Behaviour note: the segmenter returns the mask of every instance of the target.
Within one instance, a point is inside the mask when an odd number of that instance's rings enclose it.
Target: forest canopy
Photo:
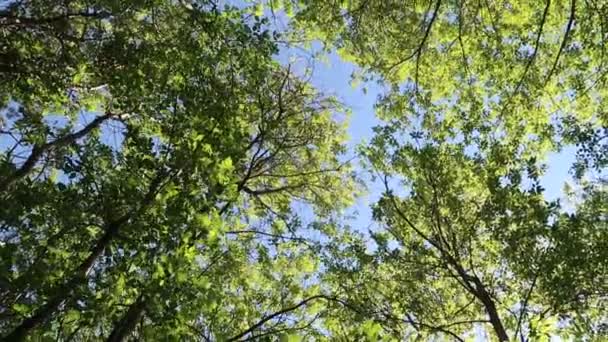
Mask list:
[[[0,3],[0,339],[10,341],[547,341],[552,339],[594,341],[608,340],[608,55],[608,3],[591,0],[451,0],[248,1],[158,0],[11,0]],[[373,111],[363,112],[320,84],[312,65],[283,58],[294,50],[311,61],[333,58],[353,66],[352,84],[362,83],[379,93]],[[571,178],[546,180],[552,156],[571,154],[573,163],[556,165],[569,171]],[[369,204],[371,223],[352,211],[371,191],[380,194]],[[371,137],[358,140],[349,133],[349,124],[373,126]],[[323,80],[337,77],[330,68]]]

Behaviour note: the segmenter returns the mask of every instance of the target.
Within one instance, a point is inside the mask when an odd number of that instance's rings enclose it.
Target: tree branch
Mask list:
[[[422,51],[430,34],[433,25],[437,17],[441,3],[441,0],[437,0],[433,12],[432,16],[428,25],[424,33],[423,39],[413,53],[407,57],[390,66],[388,70],[389,72],[398,67],[404,63],[408,61],[414,57],[416,57],[416,70],[415,81],[417,85],[417,80],[419,61],[421,57]]]
[[[266,316],[250,327],[244,331],[232,337],[227,340],[229,342],[236,341],[240,339],[250,333],[260,328],[267,322],[286,313],[296,310],[314,300],[326,298],[326,296],[322,295],[316,295],[311,297],[307,298],[292,306],[283,309]]]
[[[569,20],[567,25],[565,34],[561,44],[556,58],[550,71],[549,72],[545,81],[545,86],[549,81],[556,69],[561,55],[567,43],[569,36],[570,35],[575,18],[576,7],[576,0],[571,0],[571,6]]]
[[[22,165],[22,166],[13,173],[0,181],[0,193],[7,191],[10,186],[26,176],[33,170],[37,163],[45,153],[52,149],[68,145],[85,136],[93,130],[99,127],[103,122],[115,116],[109,112],[104,115],[96,117],[93,121],[86,125],[82,130],[69,134],[68,134],[53,141],[42,145],[36,145],[33,147],[30,155]]]
[[[515,95],[519,90],[522,85],[531,66],[534,62],[538,53],[539,48],[540,44],[540,40],[542,35],[545,22],[550,8],[551,0],[547,0],[546,5],[544,9],[540,23],[539,28],[536,39],[533,53],[525,67],[525,69],[514,91]]]

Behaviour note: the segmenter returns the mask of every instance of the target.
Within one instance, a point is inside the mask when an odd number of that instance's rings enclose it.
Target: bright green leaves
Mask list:
[[[367,342],[368,341],[376,341],[380,340],[379,335],[382,329],[380,325],[372,321],[367,321],[362,324],[360,330],[365,334]]]
[[[290,196],[294,196],[305,202],[314,203],[320,215],[332,211],[327,209],[346,206],[354,191],[354,185],[349,174],[350,166],[342,161],[345,141],[345,127],[340,116],[343,112],[335,99],[319,94],[307,84],[296,77],[290,70],[277,69],[272,79],[260,80],[258,87],[266,96],[257,98],[257,103],[251,113],[253,120],[259,121],[259,125],[253,126],[251,134],[250,161],[241,167],[245,169],[241,186],[246,193],[252,196],[257,207],[264,212],[264,204],[268,204],[282,212],[289,211]],[[322,189],[337,189],[336,184],[341,184],[344,194],[334,191],[322,191]],[[263,167],[271,164],[270,169]]]
[[[300,4],[293,25],[297,32],[322,41],[330,48],[334,48],[361,68],[365,78],[381,80],[391,86],[378,105],[379,117],[388,120],[398,120],[413,131],[423,129],[438,140],[459,139],[485,145],[500,141],[515,151],[539,157],[548,151],[557,149],[562,142],[557,127],[571,116],[584,123],[591,122],[594,128],[600,128],[605,98],[602,91],[605,80],[605,56],[603,52],[600,14],[607,9],[588,3],[578,4],[574,1],[537,1],[493,2],[481,6],[463,2],[440,1],[415,2],[388,1],[373,3],[362,1],[331,3],[319,1]],[[317,13],[330,13],[322,17]]]
[[[441,135],[441,127],[432,122],[418,126],[414,118],[395,114],[387,123],[375,129],[375,136],[370,144],[361,148],[370,168],[378,175],[387,191],[374,207],[374,217],[382,226],[381,231],[371,234],[378,247],[372,258],[378,262],[368,269],[364,267],[369,257],[359,252],[356,259],[361,265],[356,276],[336,273],[336,280],[349,290],[352,303],[372,312],[385,329],[392,329],[394,336],[464,336],[477,326],[495,336],[518,334],[523,328],[531,336],[542,339],[554,335],[568,336],[577,326],[586,325],[591,332],[601,320],[594,307],[600,304],[606,290],[595,281],[605,281],[607,271],[595,263],[606,258],[601,252],[605,248],[591,241],[607,241],[605,236],[583,237],[586,231],[602,235],[604,221],[602,211],[595,200],[591,200],[594,221],[581,220],[564,214],[558,203],[545,202],[540,181],[544,168],[534,156],[544,156],[546,149],[533,144],[496,142],[481,144],[479,140],[447,139]],[[573,267],[573,263],[592,266],[596,271]],[[601,197],[602,190],[589,191],[591,199]],[[511,314],[514,307],[522,318],[513,319]],[[567,324],[561,321],[566,317],[575,321]],[[598,292],[586,290],[591,283]],[[574,224],[568,229],[563,229],[567,222]],[[569,245],[580,252],[569,251]],[[560,301],[569,297],[568,303]]]
[[[18,304],[20,303],[16,304],[15,304],[12,309],[17,313],[21,315],[27,315],[30,313],[31,309],[31,308],[24,304]]]
[[[301,342],[302,340],[302,338],[300,336],[292,334],[288,334],[290,335],[285,335],[281,336],[280,341],[283,342]]]
[[[264,12],[264,8],[262,3],[260,1],[253,6],[253,12],[255,16],[259,17],[263,16]]]
[[[476,4],[465,2],[313,2],[299,3],[292,26],[297,34],[320,40],[346,60],[359,64],[357,79],[379,80],[390,87],[377,102],[377,115],[386,122],[376,129],[371,144],[360,148],[368,166],[381,182],[385,176],[386,193],[374,207],[374,216],[381,224],[382,231],[371,234],[378,246],[373,256],[361,251],[366,239],[352,240],[343,233],[341,242],[333,242],[326,281],[349,293],[344,295],[360,310],[375,316],[398,337],[441,335],[447,337],[463,336],[478,326],[503,339],[527,333],[537,339],[587,330],[587,337],[603,334],[596,307],[601,305],[607,291],[595,281],[605,282],[607,271],[596,263],[603,259],[604,205],[590,198],[602,198],[605,157],[604,101],[605,61],[602,44],[601,14],[606,11],[605,6],[574,1],[552,2],[517,1]],[[601,184],[597,190],[588,189],[590,210],[583,204],[568,215],[558,202],[545,202],[541,182],[548,153],[570,145],[578,145],[576,176],[582,184]],[[352,330],[352,326],[341,329],[333,318],[327,320],[333,334]],[[343,310],[339,314],[361,323],[357,310]],[[595,270],[572,267],[574,263],[589,265]],[[587,290],[591,283],[598,291]]]

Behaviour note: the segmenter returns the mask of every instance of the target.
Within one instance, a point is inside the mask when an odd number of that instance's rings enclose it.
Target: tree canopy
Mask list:
[[[151,341],[377,341],[444,340],[547,341],[551,338],[598,341],[608,338],[608,127],[605,47],[608,6],[600,1],[468,1],[282,0],[260,1],[63,1],[11,0],[0,4],[0,334],[5,341]],[[341,59],[357,66],[351,79],[382,89],[373,114],[381,121],[370,140],[352,150],[347,131],[350,108],[336,97],[314,87],[310,69],[282,61],[279,54],[291,49],[311,50],[311,43],[322,43],[324,53],[337,52]],[[548,198],[543,187],[549,156],[574,148],[573,181],[561,200]],[[372,206],[374,229],[349,219],[348,210],[366,190],[377,189],[383,194]],[[277,16],[287,21],[287,28],[276,27]]]

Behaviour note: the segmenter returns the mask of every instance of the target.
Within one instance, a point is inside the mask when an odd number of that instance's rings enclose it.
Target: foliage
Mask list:
[[[354,76],[388,83],[392,87],[379,103],[378,115],[385,120],[396,119],[420,125],[427,131],[459,139],[475,139],[480,135],[487,139],[511,140],[529,153],[542,156],[547,150],[559,148],[564,142],[559,131],[560,124],[590,126],[591,130],[607,126],[605,85],[606,79],[606,58],[604,52],[606,5],[592,1],[484,1],[478,2],[430,0],[426,1],[310,1],[301,3],[295,22],[299,34],[325,42],[329,48],[336,46],[343,57],[360,65],[364,71]],[[321,17],[315,13],[328,13]]]
[[[339,103],[315,91],[290,70],[271,60],[276,48],[262,18],[250,18],[234,7],[220,11],[211,4],[101,2],[92,7],[80,2],[45,4],[15,2],[2,12],[6,58],[15,53],[3,76],[4,130],[8,145],[2,155],[2,268],[2,329],[8,340],[49,338],[86,340],[105,338],[116,342],[132,335],[145,339],[161,336],[177,339],[201,337],[223,340],[277,331],[299,330],[300,326],[287,318],[294,309],[277,315],[268,329],[265,318],[315,294],[315,288],[305,283],[317,267],[309,249],[301,247],[298,230],[306,229],[291,210],[294,201],[314,206],[319,219],[348,204],[354,190],[348,164],[342,161],[344,134]],[[65,59],[54,60],[52,51],[65,45]]]
[[[351,243],[351,249],[336,246],[329,261],[334,271],[327,276],[358,310],[343,310],[349,319],[361,322],[372,317],[391,336],[405,339],[435,335],[458,340],[472,337],[472,332],[480,328],[497,339],[546,339],[551,336],[601,339],[605,334],[606,276],[604,246],[606,240],[605,193],[605,106],[604,5],[596,2],[564,1],[472,1],[297,1],[292,33],[323,42],[327,48],[362,67],[352,79],[383,84],[388,90],[379,97],[376,115],[385,122],[375,129],[374,139],[361,150],[370,170],[386,190],[373,209],[381,230],[369,233],[377,250],[369,252],[369,238],[362,236]],[[577,160],[572,170],[582,189],[570,210],[557,201],[546,201],[541,183],[548,154],[571,145],[577,146]],[[349,330],[335,325],[337,335]]]
[[[0,3],[0,334],[4,340],[109,340],[296,341],[501,340],[548,340],[552,337],[602,341],[608,335],[606,309],[608,294],[608,200],[605,175],[607,156],[605,21],[607,6],[596,1],[302,1],[282,0],[224,3],[212,1],[17,1]],[[346,106],[314,88],[301,66],[278,63],[279,46],[308,49],[313,40],[358,66],[352,78],[385,86],[375,108],[381,121],[371,140],[356,151],[362,162],[358,170],[347,161]],[[549,154],[576,147],[572,186],[565,189],[566,200],[548,200],[543,184]],[[368,231],[350,225],[343,210],[353,205],[360,189],[358,171],[372,175],[367,187],[383,189],[372,209],[375,226]],[[274,26],[278,18],[289,20],[286,32]]]

